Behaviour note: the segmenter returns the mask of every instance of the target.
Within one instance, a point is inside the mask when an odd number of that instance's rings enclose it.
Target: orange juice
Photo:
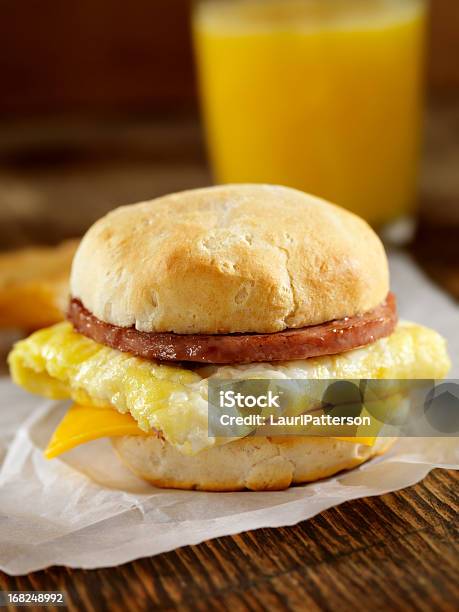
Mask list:
[[[349,208],[378,226],[411,210],[415,197],[422,103],[422,67],[426,4],[422,0],[222,0],[201,2],[195,11],[194,34],[209,152],[216,180],[220,182],[264,182],[288,185],[319,195]]]

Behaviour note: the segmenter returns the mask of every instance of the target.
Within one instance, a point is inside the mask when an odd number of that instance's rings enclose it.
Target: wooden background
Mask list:
[[[0,4],[0,73],[3,77],[0,92],[0,115],[29,115],[76,112],[81,113],[152,112],[174,112],[196,109],[196,95],[189,28],[189,17],[192,0],[132,0],[128,3],[121,0],[3,0]],[[429,64],[428,68],[430,89],[436,95],[448,95],[459,88],[459,4],[456,0],[430,0],[431,15]]]
[[[98,217],[116,205],[147,199],[175,190],[206,185],[212,180],[206,161],[199,116],[189,23],[192,0],[133,0],[127,4],[120,0],[1,0],[0,13],[0,250],[41,242],[55,243],[67,237],[80,235]],[[455,244],[459,232],[459,4],[458,0],[430,0],[431,14],[429,30],[428,74],[429,96],[424,167],[420,189],[421,231],[419,255],[441,256],[434,244]],[[452,246],[446,267],[457,251]],[[436,236],[431,227],[439,228]]]
[[[400,492],[346,503],[296,526],[277,529],[262,529],[231,537],[220,538],[114,568],[89,571],[55,568],[17,578],[0,574],[0,590],[62,590],[66,592],[70,611],[168,610],[176,608],[192,611],[221,610],[295,610],[356,612],[354,610],[395,611],[456,612],[459,606],[458,473],[435,469],[422,483]]]

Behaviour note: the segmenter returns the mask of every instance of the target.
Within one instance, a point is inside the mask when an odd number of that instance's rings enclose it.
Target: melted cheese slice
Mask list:
[[[368,437],[361,437],[355,436],[357,437],[337,437],[334,439],[350,442],[356,444],[362,444],[368,446],[373,446],[377,438],[376,436],[372,437],[366,436]]]
[[[137,423],[130,414],[123,414],[111,408],[97,408],[73,404],[56,429],[49,442],[44,454],[47,459],[52,459],[80,445],[99,438],[123,436],[145,436],[152,435],[143,431],[138,427]],[[336,439],[372,446],[377,438],[374,437],[341,437]]]
[[[46,458],[51,459],[77,446],[96,439],[105,437],[128,436],[140,435],[145,436],[150,435],[140,429],[136,422],[130,414],[123,414],[111,408],[97,408],[73,404],[56,429],[45,450],[44,454]]]

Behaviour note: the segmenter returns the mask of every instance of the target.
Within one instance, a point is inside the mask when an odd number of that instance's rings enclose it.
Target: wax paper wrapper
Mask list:
[[[290,525],[309,518],[328,508],[359,497],[377,495],[415,484],[435,467],[459,468],[459,440],[455,438],[401,438],[388,455],[371,461],[358,469],[340,474],[333,478],[279,492],[212,493],[156,489],[133,476],[116,460],[108,440],[99,440],[75,449],[56,460],[46,461],[41,453],[66,408],[66,403],[42,401],[23,392],[4,378],[0,382],[0,569],[10,574],[18,575],[57,564],[78,568],[94,568],[118,565],[137,558],[156,554],[189,544],[195,544],[207,539],[257,528]],[[398,297],[401,316],[430,325],[447,337],[454,366],[450,378],[459,378],[459,313],[456,305],[429,283],[405,255],[391,254],[392,286]]]

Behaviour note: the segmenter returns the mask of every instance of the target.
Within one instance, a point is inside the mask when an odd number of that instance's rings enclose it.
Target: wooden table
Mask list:
[[[435,469],[423,482],[404,490],[379,497],[360,499],[326,511],[293,527],[257,530],[232,537],[224,537],[157,556],[132,562],[116,568],[87,571],[55,568],[16,578],[0,574],[0,588],[11,590],[62,590],[66,592],[70,609],[76,611],[169,609],[178,606],[184,610],[230,609],[235,610],[372,610],[457,610],[459,601],[458,472]]]
[[[88,571],[54,568],[17,578],[0,574],[0,590],[65,590],[71,610],[119,610],[168,609],[178,606],[185,610],[234,609],[352,610],[459,610],[458,473],[451,471],[435,470],[422,482],[405,490],[379,497],[357,500],[329,510],[296,526],[277,529],[262,529],[232,537],[225,537],[110,569]],[[26,130],[30,144],[26,153],[18,130],[10,130],[0,152],[2,186],[0,190],[1,213],[19,211],[13,219],[2,218],[4,247],[26,243],[39,234],[46,241],[79,233],[82,221],[86,224],[103,210],[121,202],[209,182],[209,176],[203,161],[202,147],[192,122],[175,130],[129,128],[104,131],[100,147],[88,154],[85,139],[93,139],[93,131],[76,128],[69,138],[73,146],[70,150],[57,127],[54,134],[47,126],[46,136],[52,144],[46,155],[34,160],[34,155],[44,147],[42,130]],[[446,275],[444,258],[437,256],[446,251],[443,233],[437,239],[429,232],[430,246],[421,230],[415,252],[430,274],[454,294],[459,295],[459,264],[449,260]],[[61,226],[54,221],[56,208],[61,207]],[[103,161],[108,150],[112,160],[109,166]],[[453,254],[457,252],[457,239],[452,236]],[[455,207],[458,201],[448,192]],[[179,158],[174,152],[178,146],[181,152]],[[56,158],[63,164],[56,170]]]

